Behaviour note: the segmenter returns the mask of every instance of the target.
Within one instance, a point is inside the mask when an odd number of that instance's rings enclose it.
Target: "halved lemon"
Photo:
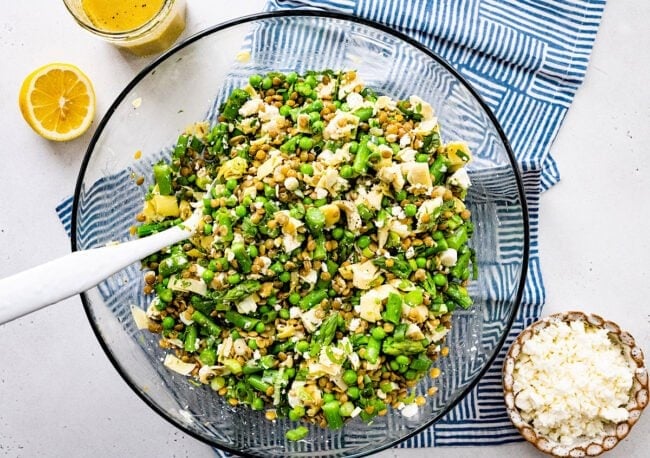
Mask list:
[[[95,93],[91,82],[87,75],[74,65],[65,63],[50,63],[35,70],[26,77],[21,87],[19,95],[19,105],[22,115],[30,126],[40,135],[47,139],[57,141],[67,141],[78,137],[88,130],[94,118],[95,110]]]

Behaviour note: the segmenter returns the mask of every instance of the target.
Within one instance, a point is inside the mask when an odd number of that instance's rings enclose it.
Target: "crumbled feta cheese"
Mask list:
[[[326,140],[333,140],[348,139],[352,137],[359,123],[359,118],[351,113],[338,110],[335,115],[327,124],[323,130],[323,138]]]
[[[287,177],[284,181],[284,185],[286,189],[290,191],[294,191],[299,188],[299,182],[297,178],[295,177]]]
[[[179,313],[179,319],[184,325],[188,326],[194,323],[194,321],[191,316],[191,315],[188,310]]]
[[[257,304],[254,295],[249,295],[241,301],[236,304],[237,311],[242,314],[247,314],[255,312],[257,309]]]
[[[131,314],[138,330],[148,329],[150,321],[145,311],[135,305],[131,305]]]
[[[168,288],[175,291],[189,292],[193,292],[202,296],[206,296],[207,292],[207,285],[202,279],[186,278],[179,278],[175,275],[169,276]]]
[[[399,144],[400,148],[404,149],[408,147],[411,143],[411,136],[407,133],[405,133],[400,139]],[[413,149],[414,153],[416,152]]]
[[[425,338],[425,337],[422,331],[418,325],[413,323],[409,323],[407,329],[405,333],[406,337],[407,337],[413,340],[421,340]]]
[[[239,114],[244,117],[248,117],[257,114],[259,110],[261,110],[265,103],[260,99],[249,99],[241,106],[239,110]]]
[[[417,125],[412,131],[413,133],[421,135],[426,136],[432,133],[435,128],[438,124],[437,118],[432,118],[430,119],[424,120]]]
[[[359,314],[360,317],[370,322],[375,322],[381,320],[382,302],[387,299],[390,293],[398,293],[398,290],[392,286],[387,284],[383,284],[362,294],[360,298],[360,304],[354,308]]]
[[[265,177],[273,173],[276,168],[281,164],[283,160],[280,151],[276,149],[270,151],[268,159],[263,163],[259,167],[257,171],[257,179],[260,180]]]
[[[300,276],[300,279],[307,283],[312,284],[310,285],[315,285],[318,280],[318,273],[316,270],[312,269],[306,274]]]
[[[402,173],[406,175],[406,181],[412,185],[418,185],[428,189],[433,186],[432,180],[428,165],[426,162],[406,162],[401,164]]]
[[[282,238],[282,242],[284,251],[287,253],[289,253],[294,250],[300,247],[301,243],[297,238],[290,234],[284,234]]]
[[[401,415],[407,418],[410,418],[418,414],[419,410],[419,409],[416,403],[410,403],[408,404],[403,406],[400,410]]]
[[[372,261],[369,260],[362,263],[357,263],[350,266],[353,276],[353,284],[356,288],[366,290],[370,288],[373,281],[377,276],[379,269]]]
[[[283,119],[285,118],[279,114],[279,109],[275,106],[270,104],[266,104],[262,103],[260,107],[259,113],[259,117],[260,121],[265,122],[270,122],[275,120],[279,117]]]
[[[425,215],[431,216],[436,209],[443,205],[443,199],[440,197],[435,197],[435,198],[423,201],[416,214],[417,224],[417,231],[421,231],[427,229],[430,225],[434,223],[434,219],[430,217],[428,222],[425,222]]]
[[[412,110],[422,115],[424,121],[432,119],[434,116],[434,111],[431,105],[419,97],[414,95],[409,98],[409,102]]]
[[[397,109],[396,101],[387,96],[379,96],[376,101],[374,106],[378,109],[385,109],[393,111]]]
[[[626,361],[620,348],[611,341],[606,330],[592,327],[581,321],[574,321],[569,324],[562,322],[555,322],[540,330],[524,343],[514,366],[513,377],[513,390],[515,394],[515,404],[520,410],[523,419],[531,423],[537,433],[567,446],[582,437],[591,438],[604,434],[604,425],[608,422],[619,422],[627,419],[629,414],[624,407],[629,400],[629,394],[633,381],[633,370]]]
[[[396,164],[391,166],[386,166],[379,169],[377,176],[380,180],[386,183],[392,184],[395,190],[398,192],[402,190],[405,182],[401,166]]]
[[[348,326],[349,331],[354,332],[358,329],[361,323],[361,319],[359,318],[352,318]]]
[[[322,82],[320,86],[317,90],[319,98],[331,98],[332,94],[333,94],[336,82],[336,79],[329,79],[331,80],[327,83],[329,84],[322,84]]]
[[[354,92],[352,92],[347,95],[346,100],[347,103],[351,111],[359,108],[363,106],[364,104],[364,100],[362,95],[358,93]]]
[[[452,248],[448,248],[440,253],[440,262],[443,266],[447,267],[451,267],[455,265],[457,261],[457,251]]]
[[[316,306],[307,311],[302,313],[300,317],[304,327],[309,333],[314,333],[322,323],[322,318],[318,317],[323,314],[323,313],[320,307]]]
[[[339,85],[339,89],[338,93],[339,99],[345,99],[346,95],[350,93],[360,89],[364,84],[362,80],[358,76],[355,71],[354,75],[350,73],[345,73],[342,77]],[[350,75],[353,78],[349,78]]]
[[[190,374],[195,367],[195,363],[186,363],[181,360],[175,356],[167,353],[163,362],[164,366],[173,371],[186,376]]]
[[[351,156],[347,149],[338,148],[335,152],[327,149],[324,150],[318,155],[317,160],[327,166],[333,166],[335,167],[344,162],[348,162],[351,158]]]
[[[465,168],[460,168],[451,175],[447,180],[448,184],[459,187],[466,190],[470,187],[471,183],[470,179],[467,172]]]

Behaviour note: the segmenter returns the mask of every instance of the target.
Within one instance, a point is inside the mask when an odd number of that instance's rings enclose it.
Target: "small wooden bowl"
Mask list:
[[[503,381],[506,409],[512,422],[526,440],[533,444],[541,451],[554,456],[563,457],[574,457],[597,456],[613,448],[628,435],[632,427],[637,421],[648,402],[648,373],[644,363],[643,352],[636,344],[634,338],[628,333],[622,330],[616,323],[608,321],[597,315],[574,311],[551,315],[534,323],[520,333],[508,351],[503,368]],[[636,368],[627,409],[630,414],[628,420],[607,426],[605,434],[590,441],[584,440],[568,446],[561,444],[546,437],[537,434],[529,423],[524,420],[515,404],[515,394],[513,390],[514,379],[513,375],[516,361],[525,342],[530,339],[533,335],[551,324],[560,321],[567,322],[582,321],[594,327],[606,329],[612,339],[620,344],[623,349],[624,355],[632,367]]]

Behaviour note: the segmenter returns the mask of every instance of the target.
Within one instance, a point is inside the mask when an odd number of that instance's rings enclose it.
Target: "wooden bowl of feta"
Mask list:
[[[532,324],[519,335],[509,349],[503,368],[503,380],[506,408],[513,424],[525,438],[543,452],[560,457],[596,456],[610,450],[626,437],[648,403],[648,375],[642,352],[631,335],[623,330],[616,324],[597,315],[574,311],[549,316]]]

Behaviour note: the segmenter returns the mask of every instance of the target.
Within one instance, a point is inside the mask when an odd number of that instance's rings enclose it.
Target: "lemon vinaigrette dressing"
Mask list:
[[[90,20],[98,29],[109,32],[124,32],[136,29],[144,25],[154,18],[158,12],[160,12],[164,4],[164,0],[82,0],[82,4],[83,8]]]
[[[88,19],[96,29],[107,34],[114,34],[111,40],[114,44],[127,49],[137,55],[147,55],[160,52],[170,47],[177,39],[185,28],[185,0],[81,0],[81,6]]]

